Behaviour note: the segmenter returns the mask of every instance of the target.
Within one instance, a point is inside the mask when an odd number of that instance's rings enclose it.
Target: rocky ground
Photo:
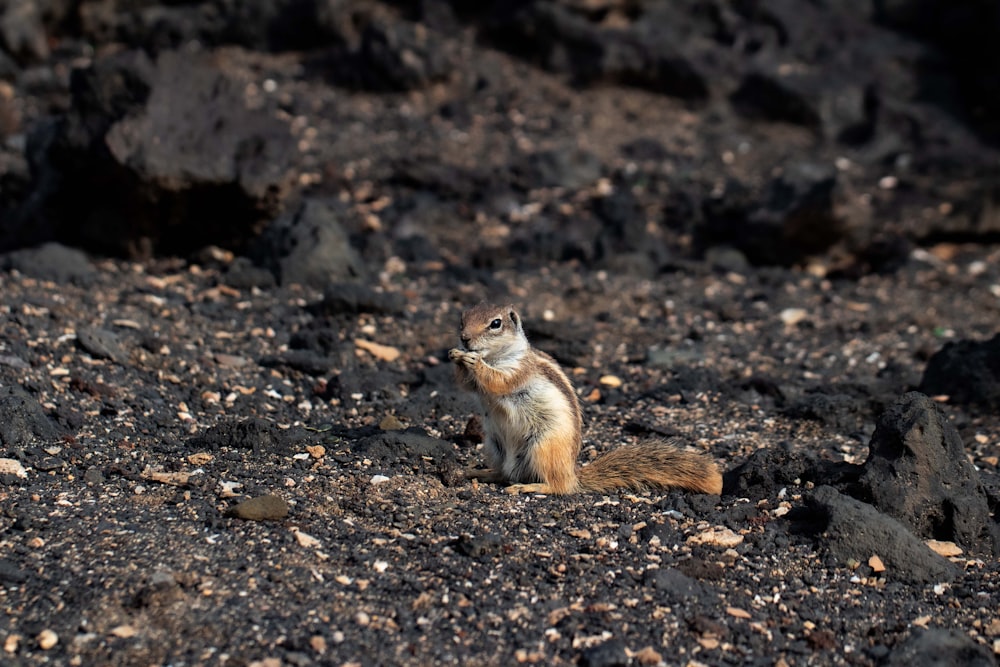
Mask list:
[[[0,10],[0,662],[13,665],[724,664],[994,665],[1000,650],[1000,421],[1000,151],[996,9],[938,2],[869,3],[534,1],[472,5],[458,2],[11,0]],[[462,469],[481,461],[476,401],[455,388],[447,359],[462,308],[483,299],[510,301],[522,310],[531,340],[566,367],[585,407],[584,462],[623,442],[652,435],[677,437],[715,457],[726,472],[722,497],[671,492],[563,497],[513,496],[463,478]]]

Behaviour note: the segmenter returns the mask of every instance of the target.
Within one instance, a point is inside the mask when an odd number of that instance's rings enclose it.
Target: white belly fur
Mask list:
[[[517,391],[505,396],[493,397],[483,401],[485,416],[484,424],[487,440],[495,442],[502,461],[498,461],[505,477],[512,481],[537,481],[522,478],[526,467],[535,468],[531,463],[533,444],[546,438],[546,434],[559,431],[570,432],[576,427],[571,418],[573,412],[564,395],[548,381],[532,380]]]

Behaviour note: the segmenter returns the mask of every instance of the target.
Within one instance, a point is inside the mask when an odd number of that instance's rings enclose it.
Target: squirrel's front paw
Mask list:
[[[524,493],[535,493],[546,494],[550,492],[548,485],[541,483],[520,483],[516,484],[512,484],[504,488],[504,492],[511,495],[516,495]]]
[[[449,359],[455,363],[459,363],[467,367],[473,367],[480,361],[480,354],[477,352],[471,352],[456,348],[449,351]]]

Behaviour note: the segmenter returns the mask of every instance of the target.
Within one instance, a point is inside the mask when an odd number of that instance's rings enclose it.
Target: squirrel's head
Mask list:
[[[521,319],[513,305],[497,305],[483,302],[464,311],[461,318],[460,339],[465,350],[481,352],[497,352],[526,340],[523,331]]]

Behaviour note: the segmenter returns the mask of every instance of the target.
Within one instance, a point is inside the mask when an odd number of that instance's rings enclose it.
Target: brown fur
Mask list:
[[[715,464],[706,456],[681,449],[675,440],[650,440],[638,443],[625,445],[606,453],[578,471],[581,489],[592,491],[603,492],[624,488],[636,490],[680,488],[707,494],[720,494],[722,490],[722,478]]]
[[[654,440],[624,446],[605,454],[581,469],[576,463],[582,440],[581,406],[569,380],[554,358],[529,346],[520,318],[513,307],[482,303],[463,312],[460,334],[463,347],[450,350],[449,357],[456,365],[456,379],[461,386],[479,395],[485,412],[486,456],[491,469],[472,471],[470,476],[493,482],[509,482],[508,493],[568,494],[584,491],[606,492],[616,489],[655,489],[682,488],[702,493],[721,494],[723,480],[715,464],[705,455],[680,449],[675,441]]]

